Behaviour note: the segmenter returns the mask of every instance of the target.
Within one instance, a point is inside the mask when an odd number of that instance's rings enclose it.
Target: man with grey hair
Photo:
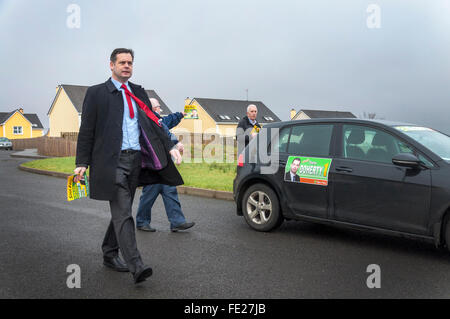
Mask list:
[[[167,216],[170,223],[170,230],[174,232],[186,230],[194,226],[195,222],[186,222],[186,219],[182,211],[176,186],[171,185],[170,181],[165,178],[159,178],[157,179],[153,176],[143,188],[136,217],[136,228],[141,231],[154,232],[157,230],[150,226],[151,222],[151,212],[153,205],[159,194],[162,196]],[[181,152],[183,152],[184,147],[169,130],[178,124],[186,113],[177,112],[167,115],[161,119],[161,123],[164,129],[169,136],[176,147]],[[152,109],[160,119],[161,108],[159,101],[155,98],[150,98]]]
[[[247,108],[247,115],[241,119],[238,124],[236,132],[236,136],[238,143],[242,143],[243,140],[245,145],[238,145],[243,148],[247,146],[251,139],[255,137],[259,132],[261,126],[256,119],[258,111],[256,105],[250,104]]]

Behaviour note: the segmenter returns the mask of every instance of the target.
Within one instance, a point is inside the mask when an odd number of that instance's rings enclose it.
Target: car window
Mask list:
[[[287,148],[288,144],[290,131],[291,127],[284,127],[286,128],[282,128],[279,133],[279,152],[287,152]]]
[[[394,139],[397,141],[400,154],[401,153],[410,153],[416,155],[419,159],[421,161],[428,167],[432,167],[434,166],[431,161],[426,158],[426,157],[415,151],[414,150],[412,147],[401,141],[397,139]]]
[[[395,126],[396,129],[407,135],[412,138],[419,143],[423,145],[446,161],[450,163],[450,136],[434,130],[430,128],[426,127],[408,125],[406,126]]]
[[[304,155],[329,156],[330,150],[330,144],[333,128],[333,124],[321,124],[319,125],[299,125],[292,127],[291,133],[288,146],[288,154]]]
[[[399,153],[409,153],[414,154],[413,148],[390,134],[378,129],[356,125],[344,125],[343,136],[344,148],[343,153],[345,158],[357,159],[387,163],[392,163],[392,158]]]

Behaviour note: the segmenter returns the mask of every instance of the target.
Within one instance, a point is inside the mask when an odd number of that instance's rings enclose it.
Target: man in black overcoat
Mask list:
[[[75,174],[77,179],[81,179],[86,169],[90,168],[90,198],[109,201],[112,218],[102,243],[104,265],[117,271],[131,272],[135,283],[141,282],[153,274],[152,268],[144,264],[137,248],[134,223],[132,215],[132,205],[137,185],[162,181],[173,186],[181,185],[183,181],[171,159],[172,155],[177,164],[181,164],[181,156],[151,110],[151,104],[145,91],[141,86],[128,82],[133,70],[134,54],[133,50],[120,48],[113,51],[110,58],[111,78],[104,83],[88,88],[83,105],[80,130],[78,137]],[[119,258],[119,248],[125,261]]]

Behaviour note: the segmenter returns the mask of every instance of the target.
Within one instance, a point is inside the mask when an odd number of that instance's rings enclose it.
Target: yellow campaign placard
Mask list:
[[[195,105],[185,105],[184,112],[186,114],[184,117],[184,119],[199,119],[197,108],[197,106]]]
[[[68,201],[72,201],[76,199],[89,197],[89,184],[87,174],[85,173],[82,180],[75,182],[73,178],[77,175],[72,175],[68,177],[67,182],[67,199]]]

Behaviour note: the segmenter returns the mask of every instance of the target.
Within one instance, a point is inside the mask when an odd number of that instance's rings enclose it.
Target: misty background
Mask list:
[[[132,48],[135,52],[134,74],[130,81],[143,85],[147,89],[154,89],[173,111],[183,111],[185,97],[246,99],[246,88],[250,100],[261,100],[283,120],[288,120],[290,108],[349,111],[361,118],[364,113],[376,113],[377,118],[422,124],[450,133],[448,114],[450,98],[450,0],[417,1],[411,0],[311,0],[307,1],[221,0],[150,1],[74,0],[0,0],[0,84],[0,112],[8,112],[23,106],[25,113],[37,113],[44,126],[48,128],[47,114],[59,84],[92,85],[106,81],[110,75],[109,56],[115,47]],[[371,14],[366,11],[371,3],[380,7],[380,28],[368,28],[367,21]],[[70,28],[67,23],[71,13],[66,10],[72,3],[80,7],[80,28]]]

